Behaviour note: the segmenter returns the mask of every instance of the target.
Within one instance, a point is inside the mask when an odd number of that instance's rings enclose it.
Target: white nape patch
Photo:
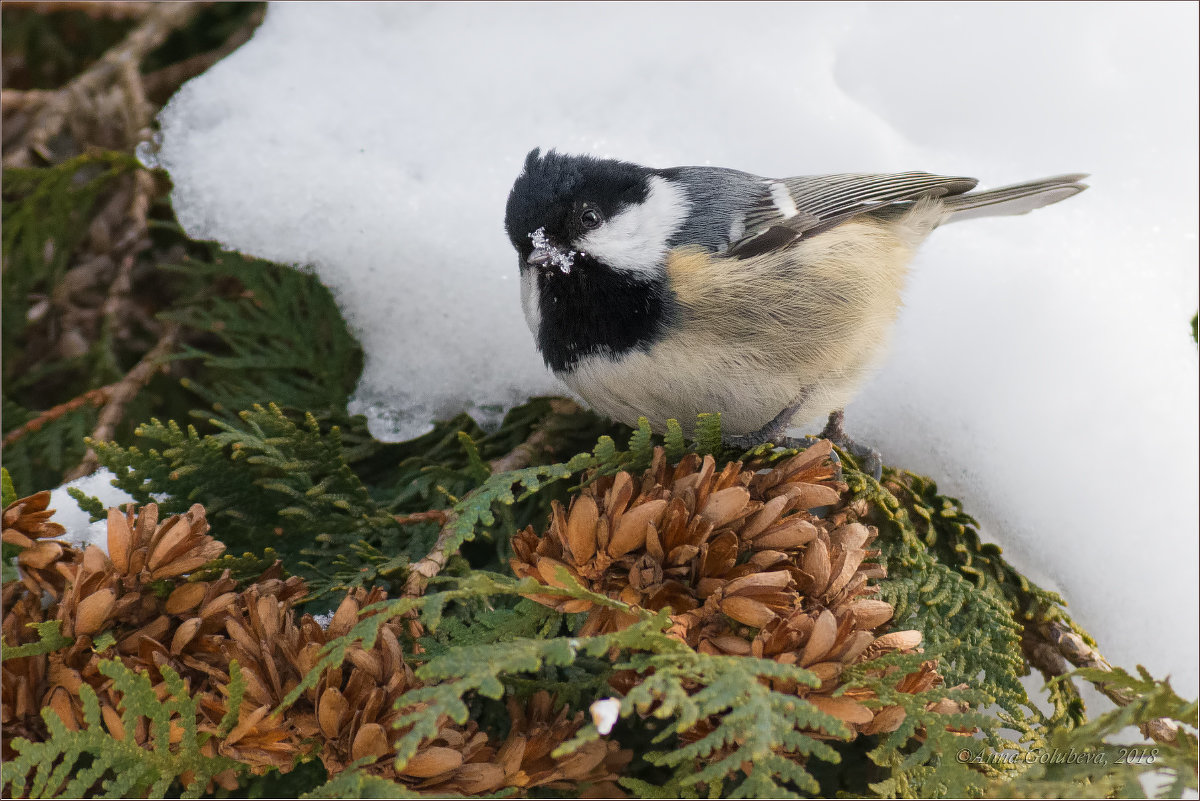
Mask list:
[[[540,308],[538,300],[538,281],[537,270],[532,268],[521,269],[521,301],[524,314],[527,323],[536,340],[540,327]]]
[[[774,204],[784,218],[788,219],[797,215],[798,211],[794,201],[786,185],[781,182],[776,181],[768,183],[768,187]]]
[[[745,215],[742,213],[736,213],[731,223],[729,233],[729,242],[732,244],[741,240],[745,233]]]
[[[613,269],[637,273],[652,274],[662,267],[670,237],[679,229],[691,204],[682,190],[661,177],[655,176],[649,179],[649,191],[643,203],[627,208],[615,215],[598,228],[576,242],[574,247],[586,252]]]

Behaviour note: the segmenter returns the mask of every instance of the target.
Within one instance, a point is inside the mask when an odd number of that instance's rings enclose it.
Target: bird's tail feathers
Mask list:
[[[942,198],[946,214],[940,222],[945,223],[991,216],[1019,215],[1066,199],[1086,189],[1087,185],[1080,182],[1088,176],[1084,174],[1067,174],[979,192],[975,192]]]

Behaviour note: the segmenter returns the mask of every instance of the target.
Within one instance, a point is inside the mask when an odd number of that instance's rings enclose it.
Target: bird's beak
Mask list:
[[[539,247],[534,249],[526,260],[526,262],[529,266],[537,268],[544,268],[550,264],[552,253],[549,248]]]
[[[569,274],[573,264],[573,260],[576,255],[575,251],[564,251],[556,247],[546,235],[544,228],[540,228],[528,235],[534,246],[531,253],[526,260],[527,264],[542,271],[557,267],[564,275]]]

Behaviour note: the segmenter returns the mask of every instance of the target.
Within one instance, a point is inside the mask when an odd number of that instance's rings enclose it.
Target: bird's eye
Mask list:
[[[588,208],[583,211],[580,216],[580,222],[586,229],[595,229],[601,224],[602,218],[599,212],[594,209]]]

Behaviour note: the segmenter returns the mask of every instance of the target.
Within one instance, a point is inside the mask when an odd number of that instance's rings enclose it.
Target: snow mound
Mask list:
[[[404,438],[463,408],[486,414],[558,385],[542,366],[520,313],[517,262],[503,231],[504,198],[532,146],[618,157],[655,166],[714,163],[775,177],[815,173],[918,170],[979,177],[985,187],[1076,171],[1092,172],[1090,191],[1025,217],[973,221],[937,231],[916,259],[890,357],[846,414],[850,433],[879,447],[886,461],[938,477],[942,490],[961,496],[1018,567],[1068,596],[1113,660],[1173,674],[1177,689],[1196,694],[1198,471],[1197,351],[1187,327],[1197,303],[1197,9],[1194,4],[1077,6],[1052,4],[522,5],[305,3],[273,5],[252,41],[181,90],[163,113],[161,161],[173,177],[175,208],[187,232],[263,258],[313,267],[332,289],[367,352],[355,403],[380,437]]]

